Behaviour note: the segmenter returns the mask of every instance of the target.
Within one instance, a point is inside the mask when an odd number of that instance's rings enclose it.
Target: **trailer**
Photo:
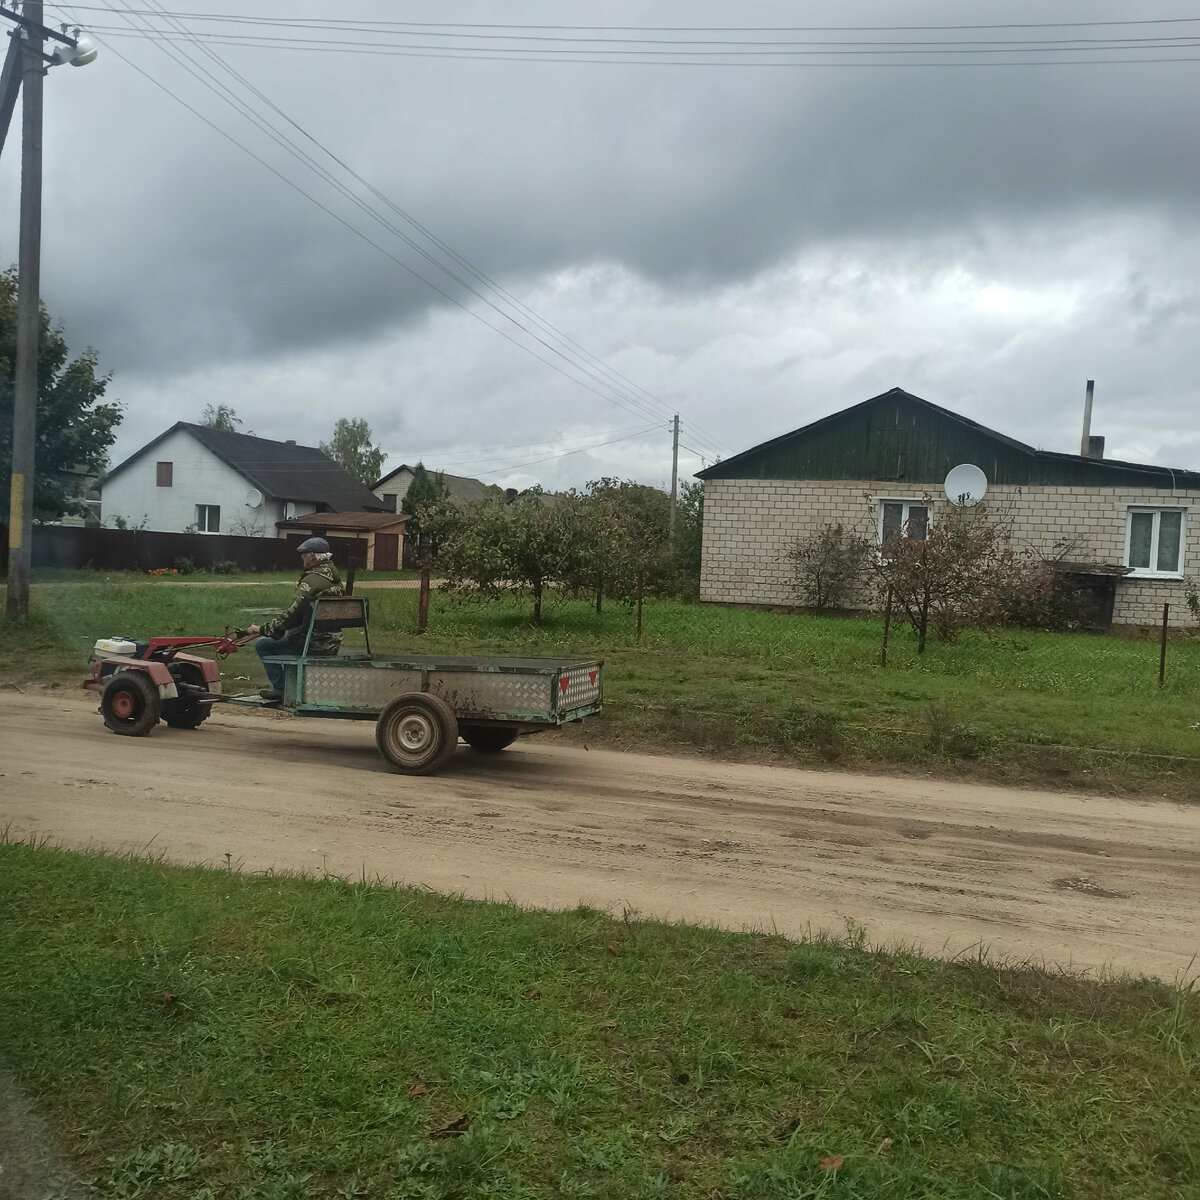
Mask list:
[[[178,729],[198,729],[217,703],[277,708],[299,717],[374,721],[376,746],[395,771],[419,775],[435,773],[451,759],[460,738],[476,752],[497,754],[521,736],[565,725],[601,711],[603,661],[566,661],[560,659],[397,654],[373,655],[370,648],[367,599],[359,597],[317,598],[311,608],[300,655],[268,658],[282,667],[284,680],[281,702],[267,701],[255,694],[224,695],[217,661],[184,650],[209,645],[223,659],[251,640],[239,631],[206,638],[107,639],[96,643],[89,686],[101,692],[101,710],[106,726],[118,735],[145,736],[161,722]],[[363,648],[324,656],[309,652],[313,633],[362,628]]]

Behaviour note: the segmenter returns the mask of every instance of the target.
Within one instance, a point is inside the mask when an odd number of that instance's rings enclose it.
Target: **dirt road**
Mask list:
[[[863,925],[872,944],[915,943],[931,953],[955,955],[982,944],[996,954],[1091,969],[1109,967],[1175,979],[1200,964],[1200,807],[617,753],[530,739],[493,758],[462,749],[444,774],[424,780],[392,774],[375,753],[371,726],[221,709],[198,731],[159,730],[144,739],[109,734],[88,694],[0,694],[0,823],[12,837],[45,836],[68,846],[165,853],[172,860],[289,869],[383,878],[536,906],[586,905],[734,928],[768,928],[790,934]]]

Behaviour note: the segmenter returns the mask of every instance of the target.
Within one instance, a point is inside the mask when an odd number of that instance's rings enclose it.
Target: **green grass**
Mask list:
[[[1200,792],[1200,638],[1175,635],[1169,647],[1166,686],[1158,687],[1158,645],[1153,641],[1020,631],[966,632],[953,644],[932,643],[923,657],[906,628],[893,630],[887,669],[879,667],[880,621],[729,610],[664,601],[647,604],[642,644],[638,645],[631,613],[615,605],[596,615],[587,603],[569,602],[550,608],[542,627],[532,626],[523,604],[461,605],[435,591],[429,633],[415,636],[417,592],[375,590],[370,595],[374,649],[605,657],[605,713],[582,727],[588,740],[653,750],[683,750],[794,763],[911,771],[1197,799]],[[269,587],[171,587],[120,576],[100,583],[34,587],[35,621],[21,633],[0,625],[0,681],[19,683],[80,668],[97,636],[208,633],[258,620],[289,602],[292,580]],[[260,685],[262,671],[252,653],[243,652],[224,667],[237,687]]]
[[[59,1157],[64,1176],[47,1194],[179,1200],[569,1198],[996,1200],[1127,1197],[1131,1200],[1200,1196],[1200,997],[1150,981],[1095,981],[975,960],[948,963],[865,949],[860,939],[794,944],[781,938],[621,920],[588,909],[549,914],[355,882],[243,875],[0,844],[0,1058],[48,1134],[39,1141],[12,1105],[0,1114],[0,1144],[9,1133],[9,1187],[19,1155]],[[823,1171],[820,1160],[837,1154],[843,1165]],[[72,1189],[67,1162],[88,1186]]]
[[[34,570],[32,578],[35,583],[66,583],[95,585],[103,581],[119,580],[131,583],[141,582],[167,584],[177,582],[193,583],[268,582],[294,584],[300,570],[276,571],[243,571],[219,574],[199,568],[192,572],[175,576],[151,576],[148,572],[132,571],[104,572],[92,569],[39,568]],[[360,580],[418,580],[420,572],[409,570],[388,571],[358,571],[355,577]]]

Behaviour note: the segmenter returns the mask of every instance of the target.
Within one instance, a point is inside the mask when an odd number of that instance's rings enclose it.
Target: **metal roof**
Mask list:
[[[912,484],[940,484],[951,467],[969,461],[981,467],[991,483],[1025,486],[1200,488],[1200,472],[1041,450],[925,400],[898,387],[754,447],[697,473],[699,479],[840,479],[894,481]]]

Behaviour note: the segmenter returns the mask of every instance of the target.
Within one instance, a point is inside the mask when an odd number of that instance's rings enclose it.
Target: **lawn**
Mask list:
[[[374,649],[605,657],[605,713],[582,727],[587,739],[628,747],[695,752],[807,764],[910,771],[1200,799],[1200,638],[1174,635],[1169,647],[1165,687],[1158,686],[1158,645],[1153,641],[1007,630],[992,634],[968,631],[952,644],[933,643],[922,657],[907,629],[893,630],[887,667],[880,667],[881,623],[873,620],[737,611],[666,601],[648,603],[640,646],[629,611],[610,604],[598,615],[583,601],[552,606],[541,627],[532,625],[522,604],[462,605],[435,591],[428,634],[416,636],[417,592],[374,590],[369,593]],[[18,684],[80,670],[97,636],[208,633],[260,620],[290,600],[291,580],[271,586],[186,587],[115,576],[103,581],[34,585],[35,621],[20,633],[0,625],[0,680]],[[263,677],[253,653],[244,652],[224,665],[232,689],[259,687]]]
[[[906,953],[873,953],[856,939],[808,943],[653,923],[586,910],[545,914],[362,882],[259,876],[107,858],[6,843],[0,845],[0,1060],[11,1076],[9,1105],[0,1070],[0,1148],[8,1146],[0,1194],[206,1200],[677,1198],[681,1200],[799,1200],[804,1197],[972,1200],[1164,1199],[1200,1196],[1200,996],[1149,981],[1095,981],[981,961],[937,962]],[[35,1193],[20,1190],[38,1160],[58,1178]]]

